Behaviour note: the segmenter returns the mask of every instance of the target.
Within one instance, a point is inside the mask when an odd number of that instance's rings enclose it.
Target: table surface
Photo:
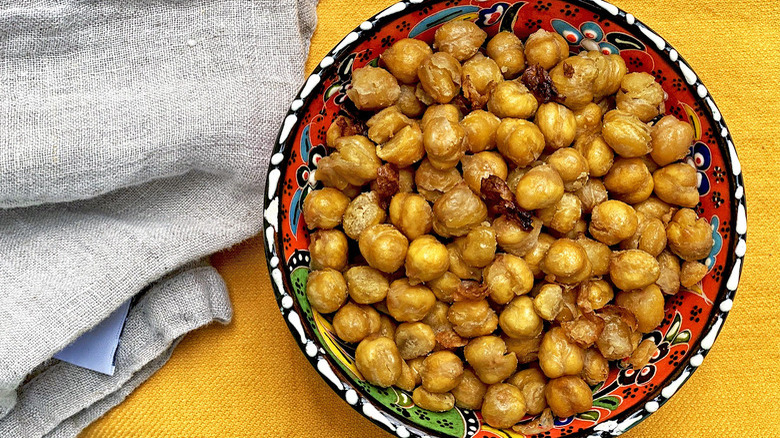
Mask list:
[[[687,436],[692,437],[780,436],[780,318],[780,278],[769,263],[777,262],[780,226],[780,119],[780,57],[774,44],[780,43],[780,3],[773,0],[670,0],[664,1],[616,0],[615,4],[644,21],[676,47],[698,73],[715,98],[731,130],[744,170],[748,208],[748,248],[742,279],[731,315],[710,354],[692,378],[663,408],[623,436],[630,438]],[[305,359],[282,321],[271,288],[259,236],[211,258],[228,283],[235,310],[234,320],[229,326],[213,325],[186,336],[167,365],[117,407],[82,433],[81,437],[177,437],[181,436],[389,438],[388,434],[372,424],[335,395]],[[318,7],[319,25],[313,37],[307,72],[347,33],[366,18],[392,4],[393,0],[321,0]]]

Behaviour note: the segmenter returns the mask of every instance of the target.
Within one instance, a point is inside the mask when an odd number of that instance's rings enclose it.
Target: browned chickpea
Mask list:
[[[570,341],[561,327],[554,327],[545,333],[541,343],[538,355],[540,367],[546,376],[550,378],[556,378],[565,375],[579,375],[583,367],[584,353],[583,349]]]
[[[527,210],[541,209],[555,205],[563,196],[565,188],[562,178],[554,168],[547,164],[542,164],[532,168],[521,178],[515,190],[516,199],[518,204],[523,208]]]
[[[421,371],[422,387],[427,391],[434,393],[441,393],[448,392],[456,387],[460,382],[463,372],[463,365],[461,361],[455,354],[450,351],[439,351],[431,354],[424,359],[423,366]]]
[[[489,40],[486,49],[487,55],[496,62],[504,78],[508,79],[512,79],[518,76],[525,68],[525,57],[523,52],[524,48],[522,43],[518,37],[512,32],[502,31]]]
[[[528,37],[525,46],[525,57],[528,65],[539,65],[548,71],[569,56],[569,46],[566,40],[562,36],[555,32],[549,32],[543,29],[539,29]]]
[[[495,61],[478,53],[463,64],[462,71],[462,84],[463,96],[471,103],[472,107],[482,107],[487,101],[493,87],[504,80],[499,67]]]
[[[346,234],[354,240],[358,240],[362,232],[367,228],[373,225],[384,223],[386,216],[386,212],[379,204],[379,198],[375,192],[364,192],[351,201],[345,211],[343,218],[343,227]]]
[[[445,170],[440,170],[431,165],[430,161],[426,158],[422,162],[415,173],[415,183],[420,194],[429,202],[434,202],[445,193],[454,188],[462,179],[460,172],[456,169],[452,168]]]
[[[543,373],[539,370],[535,368],[529,368],[518,372],[508,379],[507,383],[515,386],[522,391],[527,409],[527,414],[532,415],[537,415],[547,408],[547,404],[544,392],[547,380]]]
[[[545,388],[545,395],[547,403],[555,415],[560,418],[566,418],[576,414],[588,411],[592,406],[593,401],[591,389],[583,379],[575,376],[566,376],[554,379],[548,382]]]
[[[435,102],[442,103],[448,103],[459,93],[461,84],[461,66],[457,59],[445,52],[437,52],[424,60],[420,65],[418,69],[418,75],[422,88]],[[419,93],[416,97],[420,98]]]
[[[479,268],[485,267],[494,260],[497,246],[496,235],[495,231],[489,226],[480,225],[469,231],[467,235],[456,239],[455,243],[465,263],[471,266]]]
[[[612,166],[614,161],[614,153],[612,149],[600,134],[586,134],[579,137],[573,147],[584,157],[588,164],[590,176],[595,177],[600,177],[606,175]]]
[[[328,128],[326,134],[326,145],[332,148],[335,148],[335,141],[339,138],[362,133],[364,128],[362,124],[354,120],[354,119],[343,116],[337,116],[332,122]]]
[[[348,245],[346,236],[340,230],[320,230],[310,234],[310,243],[309,248],[311,260],[311,268],[317,270],[329,268],[341,271],[346,267],[348,258]]]
[[[407,360],[426,355],[432,351],[436,343],[434,332],[430,326],[420,322],[413,322],[411,323],[402,323],[396,329],[394,338],[400,354],[402,358]],[[436,391],[440,393],[445,391]]]
[[[534,301],[527,296],[520,296],[513,299],[504,309],[499,316],[499,325],[507,336],[514,338],[527,338],[537,336],[543,330],[543,321],[536,312],[534,308]]]
[[[665,166],[683,158],[688,154],[690,146],[694,139],[694,131],[692,127],[689,123],[682,121],[671,115],[668,115],[661,118],[651,129],[652,145],[651,158],[660,166]]]
[[[523,364],[532,362],[537,360],[538,356],[538,352],[541,344],[543,333],[540,333],[536,338],[527,338],[519,339],[502,336],[507,346],[508,352],[516,355],[518,362]]]
[[[523,167],[529,165],[539,157],[544,149],[545,143],[543,134],[535,124],[526,120],[508,118],[501,121],[496,132],[496,143],[499,151],[504,157],[517,166]]]
[[[657,256],[665,249],[667,242],[665,226],[661,220],[653,217],[647,217],[641,213],[637,213],[638,219],[638,225],[637,232],[631,237],[621,242],[620,245],[621,249],[638,249],[646,252],[655,257]]]
[[[474,267],[466,263],[458,246],[454,242],[447,245],[450,265],[449,267],[449,271],[461,279],[466,280],[470,280],[481,281],[482,277],[482,269]]]
[[[396,383],[401,375],[403,361],[393,340],[385,337],[371,337],[361,341],[356,350],[355,355],[355,363],[358,370],[368,382],[381,387],[389,387]]]
[[[573,240],[564,238],[556,240],[549,248],[541,265],[542,269],[548,276],[553,281],[566,284],[574,284],[579,283],[590,277],[592,269],[587,253],[581,245]]]
[[[368,66],[356,69],[352,73],[352,87],[347,90],[347,95],[358,109],[366,111],[376,111],[385,108],[394,104],[398,98],[400,93],[400,88],[395,77],[385,69]]]
[[[589,164],[583,155],[575,149],[567,147],[556,150],[547,159],[548,164],[552,166],[559,174],[564,182],[565,191],[575,191],[581,188],[588,179],[589,171]]]
[[[359,250],[370,266],[386,273],[392,273],[399,269],[404,263],[408,247],[408,241],[406,237],[393,226],[389,224],[376,224],[367,228],[360,234],[359,243]]]
[[[398,380],[394,385],[399,388],[406,391],[413,391],[418,384],[419,375],[416,370],[415,370],[404,361],[402,363],[402,371],[400,376]]]
[[[599,316],[604,320],[605,324],[604,328],[596,343],[598,349],[605,359],[610,360],[618,360],[630,356],[636,346],[633,343],[634,329],[636,326],[636,321],[631,313],[623,309],[623,311],[627,313],[629,318],[619,312],[602,312]],[[605,310],[609,308],[615,306],[608,306]],[[628,325],[630,321],[633,325]]]
[[[559,149],[571,145],[575,137],[577,126],[575,117],[573,112],[564,106],[553,102],[548,102],[539,106],[534,121],[544,136],[546,147],[550,149]]]
[[[481,381],[487,384],[492,384],[500,382],[512,375],[516,371],[517,365],[517,357],[512,353],[508,353],[505,342],[500,337],[494,336],[482,336],[470,341],[464,349],[464,356],[467,362],[473,367],[475,374],[479,377]]]
[[[452,325],[447,318],[447,314],[449,309],[448,305],[441,301],[437,301],[422,321],[422,322],[431,328],[434,334],[437,334],[446,330],[452,330]],[[430,287],[430,283],[425,285]]]
[[[658,197],[651,196],[650,198],[634,206],[638,214],[639,212],[643,213],[648,218],[656,218],[661,220],[665,225],[671,220],[676,210],[675,208],[657,198]]]
[[[399,81],[405,84],[412,84],[418,81],[417,70],[421,63],[433,53],[430,47],[425,42],[418,40],[409,38],[405,38],[397,41],[390,47],[385,50],[380,56],[387,68]]]
[[[638,158],[618,158],[614,163],[604,179],[604,184],[608,191],[617,199],[630,204],[634,204],[646,200],[652,194],[654,187],[654,179],[642,160]]]
[[[431,393],[420,386],[413,391],[412,396],[413,402],[419,407],[434,412],[445,412],[451,410],[455,404],[455,399],[453,395],[449,393]]]
[[[560,312],[556,316],[555,321],[561,323],[573,321],[577,319],[582,313],[577,304],[577,294],[578,288],[574,287],[565,287],[562,292],[563,302],[563,306]],[[590,280],[586,280],[587,283]]]
[[[446,246],[438,241],[433,235],[424,235],[414,239],[409,245],[406,257],[406,274],[411,281],[420,282],[432,280],[439,277],[449,270],[449,254]]]
[[[303,206],[303,216],[308,229],[320,228],[323,229],[331,229],[341,224],[342,219],[344,212],[349,204],[349,198],[338,190],[327,187],[320,190],[313,191],[306,196]]]
[[[571,56],[561,62],[550,71],[550,76],[559,96],[563,97],[563,104],[574,110],[582,108],[593,101],[594,95],[594,82],[599,73],[596,67],[596,63],[590,58],[578,56]]]
[[[434,216],[433,229],[442,237],[462,236],[468,233],[468,231],[480,224],[487,218],[487,208],[480,198],[471,191],[465,182],[460,182],[434,202],[433,210]]]
[[[619,155],[626,158],[641,157],[651,151],[650,139],[651,140],[649,127],[633,114],[619,110],[613,110],[608,112],[604,115],[602,131],[603,138],[612,149]]]
[[[501,155],[495,152],[486,151],[471,155],[464,156],[461,160],[463,172],[463,178],[471,189],[477,194],[481,195],[481,184],[483,179],[491,175],[497,176],[503,180],[507,177],[508,171],[506,163]]]
[[[453,325],[454,330],[461,336],[468,338],[483,336],[492,333],[498,327],[498,318],[485,299],[477,301],[461,301],[453,303],[450,307],[448,313],[448,319]]]
[[[336,151],[320,160],[315,177],[326,184],[343,190],[350,184],[356,186],[361,186],[377,178],[377,171],[381,164],[381,160],[376,156],[376,147],[368,138],[358,135],[338,138],[335,142]],[[341,181],[334,181],[335,177]]]
[[[398,133],[403,128],[412,124],[412,120],[404,115],[397,106],[392,106],[382,110],[370,117],[366,123],[368,130],[368,136],[370,140],[378,144],[386,142]]]
[[[608,198],[608,194],[604,185],[600,179],[590,178],[580,189],[575,192],[575,195],[580,199],[582,207],[584,213],[589,213],[599,204],[606,201]]]
[[[585,136],[592,136],[600,133],[602,126],[602,118],[605,112],[597,103],[589,103],[583,107],[573,111],[577,128],[575,136],[578,139]]]
[[[390,221],[394,225],[408,238],[413,240],[427,233],[432,229],[433,213],[431,206],[422,196],[412,193],[399,193],[394,195],[390,203],[389,209]]]
[[[664,298],[659,286],[652,284],[643,288],[629,291],[620,291],[615,298],[616,304],[626,309],[632,313],[637,321],[639,331],[643,333],[648,333],[656,329],[661,323],[664,317]]]
[[[385,299],[389,287],[389,283],[386,277],[379,271],[368,266],[355,266],[347,270],[344,276],[350,297],[358,304],[371,304],[379,302]]]
[[[591,280],[581,284],[577,296],[577,304],[584,312],[589,312],[603,308],[613,299],[614,295],[612,286],[606,280]]]
[[[392,339],[394,339],[396,326],[393,320],[388,316],[380,313],[380,319],[378,335]]]
[[[533,300],[534,308],[536,312],[542,319],[550,321],[554,320],[563,307],[563,290],[561,286],[556,284],[547,283],[540,285]]]
[[[683,287],[689,288],[698,283],[707,275],[707,267],[703,264],[696,261],[685,261],[682,266],[680,276],[680,282]]]
[[[491,93],[487,105],[488,110],[492,113],[501,118],[509,118],[526,119],[534,116],[538,107],[538,103],[534,95],[527,89],[525,85],[518,81],[513,80],[511,81],[503,81],[497,84]]]
[[[679,258],[667,250],[664,250],[657,258],[660,268],[660,274],[656,283],[665,295],[673,295],[678,292],[681,284],[681,268]]]
[[[505,304],[510,302],[515,296],[527,294],[533,288],[533,274],[527,264],[522,258],[508,254],[499,254],[483,271],[484,282],[487,286],[491,299],[498,304]]]
[[[618,92],[616,96],[617,109],[636,115],[642,122],[648,122],[660,114],[664,114],[664,107],[665,93],[660,84],[657,83],[652,75],[644,72],[626,74],[623,78]]]
[[[698,260],[706,258],[708,256],[713,245],[712,229],[708,222],[703,218],[698,218],[695,212],[691,209],[683,208],[678,211],[673,217],[672,221],[668,224],[666,230],[669,247],[674,253],[684,260]]]
[[[427,107],[418,99],[415,93],[416,87],[411,85],[401,85],[399,97],[396,103],[402,113],[408,117],[413,118],[417,118],[421,116]]]
[[[588,385],[596,385],[605,382],[609,374],[609,363],[596,348],[590,348],[585,351],[583,371],[582,369],[580,376]]]
[[[517,423],[525,416],[526,412],[525,398],[522,391],[514,385],[503,383],[500,383],[489,386],[484,397],[481,414],[485,422],[491,426],[500,429],[508,429]]]
[[[620,87],[623,79],[627,72],[627,68],[625,62],[621,56],[616,54],[609,55],[605,55],[598,51],[591,50],[583,55],[594,60],[598,73],[593,85],[594,93],[594,99],[598,100],[606,96],[614,95]]]
[[[523,257],[535,277],[540,277],[544,273],[541,269],[541,263],[549,248],[556,239],[548,234],[544,233],[540,233],[536,243]]]
[[[393,318],[400,322],[413,322],[422,320],[435,304],[436,298],[432,291],[428,288],[422,285],[410,285],[409,279],[400,279],[392,282],[388,291],[386,302],[388,311]]]
[[[631,206],[620,201],[614,200],[609,200],[599,204],[593,208],[591,218],[589,229],[590,234],[596,239],[608,245],[613,245],[634,235],[638,226],[637,214]]]
[[[496,239],[499,246],[505,251],[513,255],[520,257],[524,256],[533,248],[537,241],[543,224],[539,218],[532,218],[532,229],[529,231],[524,230],[516,221],[506,216],[502,215],[495,219],[492,224],[492,228],[496,233]]]
[[[461,279],[455,274],[451,272],[445,272],[443,275],[435,279],[426,282],[426,286],[428,286],[436,296],[440,300],[446,303],[451,303],[453,300],[453,295],[460,285]]]
[[[421,160],[425,153],[422,131],[416,122],[413,122],[409,125],[405,126],[401,129],[390,139],[376,148],[377,157],[401,167],[406,167]]]
[[[500,123],[500,119],[491,113],[481,110],[475,110],[465,116],[461,122],[461,126],[465,131],[464,143],[467,149],[472,153],[476,153],[496,148],[496,132]]]
[[[442,25],[435,33],[433,45],[435,49],[449,54],[459,61],[463,61],[470,58],[476,54],[478,50],[487,38],[487,33],[474,23],[470,21],[458,20],[453,20]]]
[[[331,313],[339,309],[345,301],[347,296],[347,285],[341,273],[336,270],[330,269],[324,269],[317,271],[313,271],[309,274],[306,292],[309,303],[315,310],[321,313]]]
[[[610,264],[610,278],[616,287],[624,291],[643,288],[654,283],[658,278],[660,274],[660,267],[658,262],[655,257],[643,251],[635,249],[620,251],[614,254]]]
[[[357,305],[351,302],[348,302],[336,312],[333,318],[333,328],[339,338],[346,342],[357,343],[361,341],[370,335],[378,333],[380,329],[380,315],[373,307]]]
[[[399,176],[399,193],[411,193],[414,189],[414,169],[410,167],[406,167],[398,170]],[[375,189],[372,182],[372,190],[376,190]]]
[[[592,272],[592,276],[601,276],[606,275],[609,271],[609,266],[612,253],[611,249],[605,244],[589,238],[582,234],[574,240],[584,249],[591,264]]]
[[[576,195],[566,192],[562,197],[555,205],[539,210],[539,217],[544,225],[560,233],[565,234],[573,230],[580,220],[582,213],[582,208],[580,200]]]
[[[487,385],[480,381],[478,377],[469,369],[465,369],[462,376],[460,383],[450,391],[455,396],[455,402],[456,406],[465,409],[477,410],[481,408],[484,396],[487,390]]]
[[[663,201],[675,205],[692,208],[698,204],[699,200],[699,194],[697,184],[697,172],[694,167],[686,163],[677,163],[668,165],[657,170],[653,174],[653,179],[655,183],[655,194]]]
[[[464,149],[463,141],[465,134],[464,130],[458,123],[454,123],[443,117],[439,117],[430,121],[426,127],[423,136],[423,144],[431,165],[440,170],[445,170],[456,166],[463,155]]]

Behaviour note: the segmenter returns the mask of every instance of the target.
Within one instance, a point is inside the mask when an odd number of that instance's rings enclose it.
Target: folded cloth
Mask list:
[[[265,169],[278,126],[303,77],[303,68],[315,22],[316,0],[111,0],[96,2],[49,0],[0,1],[0,333],[0,430],[22,431],[25,438],[46,433],[71,435],[121,399],[162,363],[176,341],[173,337],[166,345],[147,345],[149,351],[127,362],[119,353],[112,389],[99,386],[106,377],[92,372],[73,373],[71,368],[55,362],[43,371],[48,387],[63,390],[57,403],[26,391],[39,391],[41,375],[21,386],[30,373],[133,296],[184,265],[256,234],[260,230]],[[228,302],[227,297],[178,303],[193,313],[222,320],[229,314],[212,306]],[[160,332],[181,334],[206,322],[166,331],[168,306],[151,306],[140,316],[161,325]],[[23,412],[36,412],[46,418],[46,428],[24,429],[23,415],[9,414],[18,400]],[[209,289],[211,297],[227,293],[214,277],[207,282],[181,282],[195,291]],[[80,388],[95,388],[91,397],[64,396]],[[134,334],[126,329],[121,342],[135,346]]]

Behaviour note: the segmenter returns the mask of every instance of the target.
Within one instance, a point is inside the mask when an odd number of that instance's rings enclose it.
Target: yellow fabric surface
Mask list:
[[[687,59],[711,91],[731,129],[745,175],[748,206],[748,250],[740,288],[731,314],[711,353],[689,382],[660,410],[624,436],[630,438],[653,437],[780,437],[780,319],[780,279],[775,270],[780,241],[780,130],[778,126],[780,110],[780,58],[778,54],[780,7],[776,0],[677,0],[657,1],[620,0],[616,3],[661,33]],[[316,437],[360,438],[389,437],[336,396],[307,362],[285,325],[276,306],[264,260],[262,240],[258,237],[212,258],[228,284],[235,309],[234,321],[228,326],[213,325],[189,335],[176,350],[168,364],[116,408],[83,432],[82,438],[115,437]],[[307,66],[309,71],[349,30],[394,1],[321,0],[318,10],[319,21]]]

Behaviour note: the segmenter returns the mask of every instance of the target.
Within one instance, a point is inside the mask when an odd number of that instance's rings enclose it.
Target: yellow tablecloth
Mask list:
[[[780,299],[780,278],[777,263],[780,246],[780,116],[780,58],[778,54],[780,7],[776,0],[669,0],[665,1],[617,0],[617,4],[654,28],[683,54],[709,88],[729,124],[744,169],[748,207],[748,250],[739,292],[722,334],[699,370],[667,405],[624,436],[631,438],[650,437],[780,437]],[[289,333],[276,306],[264,260],[261,238],[255,238],[212,258],[228,284],[235,309],[234,321],[228,326],[212,325],[188,336],[176,350],[169,363],[124,402],[86,430],[81,437],[319,437],[358,438],[389,437],[336,396],[307,362]],[[394,1],[321,0],[318,10],[319,21],[307,66],[309,71],[350,29]]]

